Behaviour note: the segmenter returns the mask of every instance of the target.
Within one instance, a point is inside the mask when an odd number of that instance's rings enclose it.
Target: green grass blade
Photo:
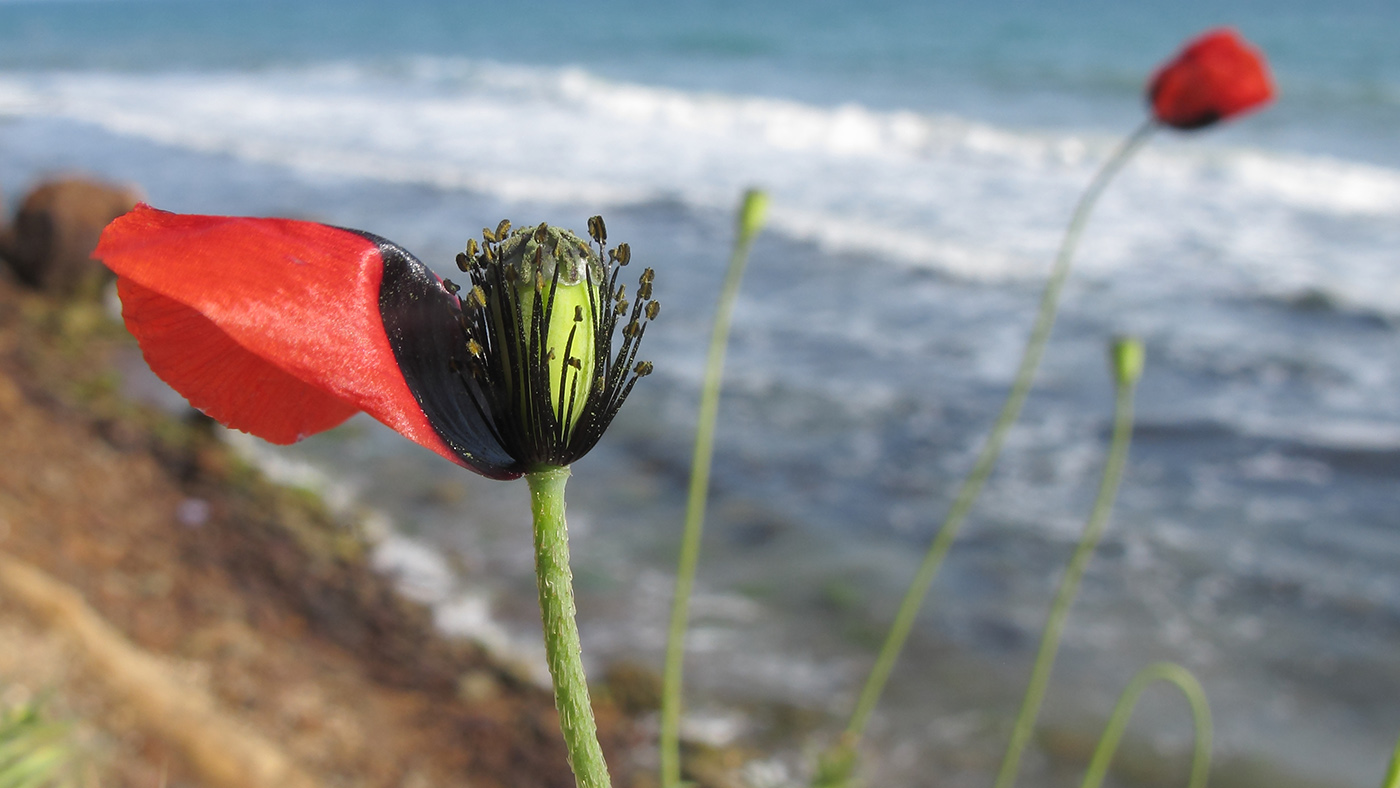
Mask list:
[[[1400,788],[1400,742],[1398,742],[1392,756],[1386,775],[1382,784],[1382,788]]]

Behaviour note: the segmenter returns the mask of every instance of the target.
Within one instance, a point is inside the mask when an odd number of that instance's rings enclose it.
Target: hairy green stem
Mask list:
[[[1011,738],[995,783],[995,788],[1010,788],[1015,782],[1022,754],[1032,734],[1035,721],[1044,697],[1065,624],[1080,583],[1106,526],[1119,485],[1129,446],[1133,419],[1133,399],[1135,377],[1129,378],[1118,374],[1113,432],[1101,484],[1086,527],[1066,569],[1052,605],[1032,669],[1030,680],[1014,725]]]
[[[609,788],[610,780],[599,742],[582,661],[581,646],[576,621],[565,512],[564,491],[570,471],[567,466],[529,472],[526,476],[530,491],[534,526],[536,572],[547,660],[554,686],[556,706],[571,768],[579,788]]]
[[[745,196],[739,215],[738,232],[716,309],[701,396],[685,520],[670,622],[663,679],[660,742],[661,788],[675,788],[680,784],[681,772],[679,749],[684,643],[689,603],[697,568],[707,496],[724,363],[733,310],[752,243],[763,222],[767,199],[762,192],[750,190]]]
[[[1209,772],[1213,732],[1211,715],[1204,690],[1194,676],[1184,668],[1171,662],[1159,662],[1148,666],[1135,675],[1123,692],[1114,708],[1089,764],[1081,788],[1098,788],[1102,784],[1127,724],[1143,691],[1154,682],[1165,681],[1179,688],[1190,705],[1195,731],[1195,744],[1188,788],[1205,788]],[[1394,788],[1393,782],[1385,788]]]
[[[960,528],[993,468],[1008,431],[1017,418],[1031,388],[1032,381],[1052,329],[1060,297],[1080,235],[1099,196],[1114,176],[1158,126],[1150,120],[1130,135],[1099,170],[1076,207],[1040,302],[1039,310],[1010,391],[996,422],[972,469],[960,488],[948,513],[905,595],[857,703],[839,748],[850,752],[859,742],[912,627],[928,590],[952,545]]]

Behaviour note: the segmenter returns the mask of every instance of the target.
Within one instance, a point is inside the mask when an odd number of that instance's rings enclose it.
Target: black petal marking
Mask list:
[[[480,389],[480,382],[470,373],[476,362],[463,339],[459,301],[442,286],[437,278],[412,254],[387,239],[362,231],[350,230],[378,245],[384,268],[378,303],[389,343],[411,392],[439,436],[467,465],[484,476],[497,479],[514,479],[527,469],[504,448],[494,426],[496,419],[489,411],[492,398]],[[463,396],[464,385],[472,396]]]

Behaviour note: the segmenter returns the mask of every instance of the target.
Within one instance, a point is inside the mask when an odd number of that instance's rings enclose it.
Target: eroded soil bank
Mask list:
[[[39,605],[12,590],[0,593],[0,701],[41,700],[48,715],[74,721],[87,773],[105,788],[259,784],[257,763],[237,764],[237,747],[220,745],[220,731],[262,743],[301,779],[327,786],[572,786],[550,696],[470,646],[438,637],[424,609],[397,596],[387,580],[368,569],[353,524],[335,521],[315,499],[269,484],[217,442],[199,420],[183,421],[123,401],[111,359],[132,341],[95,301],[59,302],[0,281],[0,554],[72,591],[69,608]],[[160,711],[160,691],[117,681],[90,641],[72,631],[79,607],[106,624],[117,645],[147,668],[146,680],[181,689],[175,710]],[[632,784],[633,725],[601,693],[600,724],[619,785]]]

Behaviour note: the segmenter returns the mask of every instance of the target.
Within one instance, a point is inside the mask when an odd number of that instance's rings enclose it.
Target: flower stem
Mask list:
[[[739,216],[738,232],[716,310],[701,397],[685,520],[669,629],[663,681],[660,742],[661,788],[677,788],[680,784],[681,772],[679,750],[684,640],[688,617],[688,605],[695,578],[706,504],[725,354],[733,310],[753,240],[763,223],[768,198],[762,191],[751,190],[745,194]]]
[[[992,470],[1008,431],[1017,418],[1030,390],[1032,381],[1052,329],[1060,297],[1080,235],[1099,196],[1114,176],[1158,126],[1150,119],[1136,130],[1104,164],[1091,182],[1076,207],[1040,302],[1040,307],[1008,397],[972,469],[960,488],[948,513],[907,591],[856,705],[839,748],[850,752],[859,741],[912,627],[929,588],[981,489]]]
[[[1130,717],[1142,692],[1150,685],[1158,681],[1165,681],[1178,687],[1186,698],[1191,708],[1196,737],[1188,788],[1205,788],[1211,759],[1212,719],[1204,690],[1192,674],[1181,666],[1168,662],[1159,662],[1148,666],[1135,675],[1123,692],[1114,708],[1089,764],[1081,788],[1100,788]],[[1384,788],[1396,788],[1392,782]]]
[[[1135,376],[1117,375],[1115,415],[1112,437],[1100,487],[1085,529],[1066,569],[1052,605],[1032,669],[1030,680],[1014,725],[1011,738],[995,783],[995,788],[1009,788],[1015,783],[1022,753],[1032,734],[1035,721],[1044,697],[1065,624],[1080,583],[1105,528],[1118,488],[1126,458],[1132,430]]]
[[[609,788],[610,780],[599,742],[581,657],[581,646],[576,622],[565,513],[564,489],[571,470],[567,467],[552,467],[525,474],[531,494],[538,589],[547,659],[555,691],[555,699],[569,762],[579,788]]]

